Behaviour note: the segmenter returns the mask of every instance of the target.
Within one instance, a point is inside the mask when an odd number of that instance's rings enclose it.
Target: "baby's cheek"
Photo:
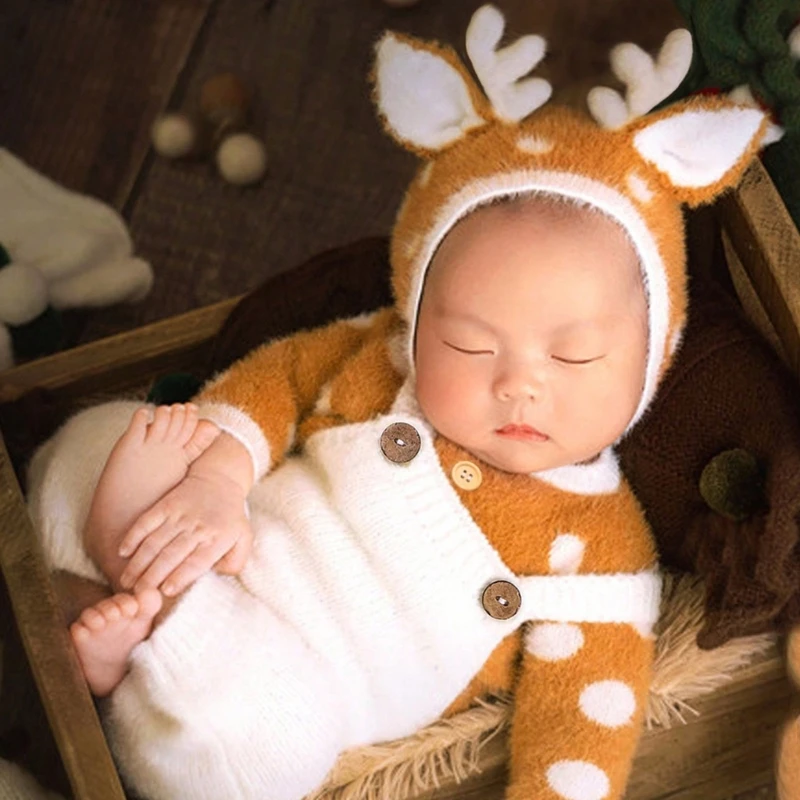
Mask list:
[[[474,377],[470,372],[456,365],[446,365],[441,363],[436,367],[432,365],[418,374],[417,394],[420,405],[427,418],[442,432],[468,422],[473,413],[473,408],[478,399],[479,390]]]
[[[625,375],[611,373],[598,375],[579,397],[582,408],[576,408],[575,413],[586,421],[585,429],[591,426],[604,441],[600,444],[610,444],[620,436],[627,426],[637,407],[640,391],[632,386]]]

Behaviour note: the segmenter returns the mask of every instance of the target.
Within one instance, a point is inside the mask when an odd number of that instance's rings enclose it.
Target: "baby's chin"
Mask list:
[[[479,448],[475,448],[472,452],[484,462],[499,470],[514,474],[529,474],[552,469],[572,463],[565,458],[551,442],[525,447],[510,446]]]

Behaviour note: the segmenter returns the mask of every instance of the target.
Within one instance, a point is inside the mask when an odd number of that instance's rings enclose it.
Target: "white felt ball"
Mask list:
[[[24,324],[34,319],[44,312],[48,304],[48,293],[46,281],[41,272],[33,267],[21,264],[11,263],[0,269],[0,321],[13,326]]]
[[[161,115],[155,120],[151,129],[151,137],[154,148],[159,155],[169,158],[178,158],[188,155],[196,145],[197,133],[196,127],[190,118],[185,114],[174,112]]]
[[[225,180],[236,185],[248,185],[256,182],[262,178],[265,172],[267,163],[266,150],[263,143],[253,135],[245,133],[238,133],[225,138],[216,153],[216,161],[220,173]]]

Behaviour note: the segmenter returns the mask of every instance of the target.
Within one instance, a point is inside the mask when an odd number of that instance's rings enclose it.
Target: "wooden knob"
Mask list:
[[[248,116],[252,96],[248,87],[238,76],[232,73],[222,73],[207,80],[201,88],[199,105],[202,116],[217,129],[223,128],[228,129],[243,127]]]

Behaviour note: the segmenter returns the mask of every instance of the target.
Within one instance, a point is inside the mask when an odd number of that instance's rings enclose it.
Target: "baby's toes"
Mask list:
[[[161,609],[163,602],[163,596],[159,590],[149,589],[144,589],[137,593],[135,598],[137,605],[136,617],[142,619],[152,619]]]
[[[106,618],[104,614],[95,607],[90,607],[83,610],[80,615],[77,623],[90,631],[98,632],[106,627]]]
[[[139,607],[137,601],[132,595],[126,593],[124,594],[118,594],[111,598],[119,610],[120,618],[133,618],[137,613]]]
[[[111,597],[101,601],[95,606],[96,610],[102,615],[107,623],[113,623],[119,620],[122,615],[122,610],[115,596]]]
[[[152,412],[149,407],[142,407],[135,411],[122,438],[126,439],[137,444],[141,444],[145,439]]]
[[[186,407],[182,404],[173,404],[170,408],[170,422],[165,437],[167,441],[182,445],[185,440],[184,435],[184,428],[186,420]]]
[[[184,405],[185,411],[183,426],[181,433],[181,437],[184,442],[188,441],[195,432],[198,424],[198,407],[193,403],[188,403]]]
[[[71,637],[76,644],[80,644],[88,642],[93,635],[93,631],[91,630],[80,619],[69,626],[69,630]]]
[[[184,447],[186,456],[190,463],[197,459],[214,441],[219,435],[221,431],[215,424],[208,420],[203,419],[198,422],[194,433]]]
[[[166,438],[172,417],[171,407],[165,406],[157,406],[154,412],[152,421],[149,426],[147,432],[147,441],[155,443],[161,442]]]

